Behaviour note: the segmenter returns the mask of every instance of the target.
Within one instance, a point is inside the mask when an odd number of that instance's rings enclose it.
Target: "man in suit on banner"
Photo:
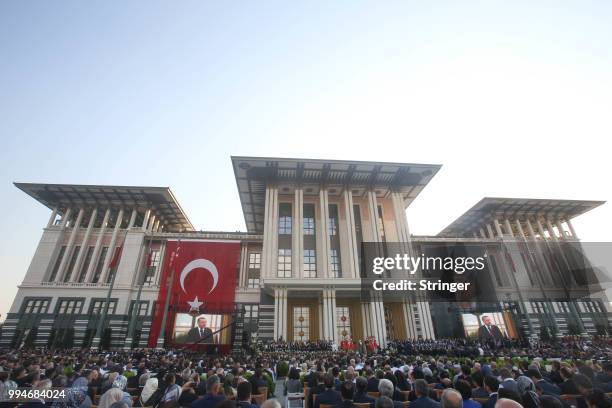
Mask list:
[[[504,336],[498,326],[492,324],[490,316],[486,315],[482,317],[482,321],[483,325],[479,327],[478,334],[479,334],[479,338],[483,344],[487,344],[493,348],[501,344],[502,340]]]
[[[206,317],[200,315],[197,319],[197,326],[190,329],[186,337],[185,343],[213,344],[214,342],[213,334],[210,328],[206,327],[207,323]]]

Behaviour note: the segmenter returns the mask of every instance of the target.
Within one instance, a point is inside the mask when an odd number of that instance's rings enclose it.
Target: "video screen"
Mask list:
[[[174,342],[182,344],[229,344],[231,333],[228,326],[231,319],[231,315],[209,314],[202,314],[194,316],[187,313],[176,313],[173,335]]]
[[[466,337],[471,338],[481,337],[487,334],[491,331],[502,336],[511,335],[512,330],[508,325],[508,320],[504,313],[498,312],[493,312],[489,313],[483,313],[479,314],[465,313],[461,315]]]

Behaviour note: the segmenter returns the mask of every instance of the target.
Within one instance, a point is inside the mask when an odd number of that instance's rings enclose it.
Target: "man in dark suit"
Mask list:
[[[544,380],[539,370],[535,368],[530,368],[527,372],[526,376],[532,379],[535,385],[542,390],[542,395],[549,395],[557,397],[561,395],[561,391],[559,387]]]
[[[414,388],[415,393],[417,398],[409,404],[411,408],[440,408],[440,403],[434,400],[428,396],[428,387],[427,382],[423,379],[419,379],[415,381]]]
[[[366,371],[367,379],[368,383],[367,388],[367,392],[378,392],[378,387],[379,381],[376,377],[374,372],[372,368],[368,368]]]
[[[356,408],[353,402],[354,394],[354,388],[355,388],[353,383],[349,381],[346,381],[341,384],[340,391],[341,389],[342,402],[339,408]]]
[[[356,391],[353,398],[353,403],[369,403],[371,406],[371,408],[375,408],[376,400],[367,394],[368,380],[364,377],[358,377],[356,380]]]
[[[326,404],[334,406],[341,406],[342,402],[341,394],[334,390],[335,384],[333,374],[327,373],[324,378],[325,391],[317,395],[315,401],[313,408],[319,408],[320,404]]]
[[[251,383],[247,381],[242,381],[244,382],[239,383],[237,387],[237,394],[238,406],[241,408],[258,408],[258,406],[252,403],[251,400],[252,394],[252,390]]]
[[[207,378],[206,385],[206,393],[203,397],[199,398],[191,403],[191,408],[215,408],[221,401],[225,400],[225,396],[223,394],[219,394],[220,386],[220,380],[217,375],[213,375]]]
[[[472,398],[488,398],[489,394],[484,388],[484,383],[483,385],[484,378],[483,374],[479,371],[475,371],[470,375],[473,382],[476,386],[472,391]]]
[[[263,387],[268,387],[268,383],[267,382],[263,377],[263,372],[262,368],[255,368],[254,375],[250,378],[249,382],[251,383],[252,390],[255,394],[259,394],[259,389]]]
[[[483,404],[483,408],[494,408],[496,403],[498,399],[499,381],[496,377],[492,376],[488,376],[484,378],[485,391],[489,394],[489,398],[487,402]]]
[[[486,315],[482,317],[482,321],[483,325],[479,327],[478,334],[481,341],[486,344],[494,346],[500,345],[503,338],[502,333],[498,326],[492,324],[491,318]]]
[[[569,368],[564,366],[559,371],[561,379],[562,377],[562,382],[558,385],[561,391],[561,395],[566,394],[575,395],[579,393],[577,387],[572,379],[573,373]]]
[[[185,342],[188,343],[195,343],[197,342],[201,344],[213,344],[214,342],[213,334],[210,328],[206,327],[208,322],[204,316],[200,316],[197,320],[197,326],[189,330],[186,337]]]

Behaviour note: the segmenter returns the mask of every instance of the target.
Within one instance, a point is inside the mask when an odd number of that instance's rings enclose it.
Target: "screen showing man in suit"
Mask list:
[[[189,343],[206,344],[223,344],[223,340],[226,336],[226,329],[224,329],[224,322],[229,316],[212,314],[201,314],[196,316],[192,316],[186,313],[178,313],[175,318],[174,333],[174,338],[176,343],[181,343],[185,344]]]
[[[481,319],[482,324],[479,328],[478,332],[478,336],[481,341],[488,343],[498,344],[504,337],[502,332],[498,326],[493,323],[491,317],[487,315],[483,315]]]

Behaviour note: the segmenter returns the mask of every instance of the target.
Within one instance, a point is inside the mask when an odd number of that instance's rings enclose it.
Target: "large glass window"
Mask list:
[[[308,341],[310,338],[310,308],[308,307],[297,306],[293,308],[293,341]]]
[[[338,228],[339,222],[339,217],[338,206],[335,204],[329,204],[329,219],[328,230],[330,241],[330,262],[331,268],[330,272],[332,277],[338,278],[341,277],[340,250],[340,236]]]
[[[278,259],[277,276],[279,277],[286,278],[291,277],[291,249],[278,249]]]
[[[330,217],[328,220],[328,233],[330,236],[334,236],[337,235],[338,229],[338,222],[337,218],[331,216],[331,214],[330,213]]]
[[[108,249],[108,247],[104,246],[106,247],[102,247],[96,266],[96,267],[93,278],[92,277],[92,282],[96,283],[98,282],[101,275],[104,263],[107,255]]]
[[[33,314],[46,313],[49,305],[49,301],[48,297],[43,299],[27,299],[22,307],[23,309],[23,314]]]
[[[78,280],[78,282],[84,282],[87,270],[91,261],[94,249],[94,246],[89,246],[87,250],[87,251],[84,262],[82,264],[81,269],[79,273]]]
[[[339,278],[341,275],[340,259],[339,252],[337,249],[331,249],[330,252],[331,274],[333,278]]]
[[[261,263],[261,253],[249,253],[249,269],[260,269]]]
[[[48,281],[52,282],[56,279],[60,264],[65,254],[66,248],[66,246],[62,246],[59,251],[58,256],[56,260],[51,274]]]
[[[89,314],[92,315],[98,314],[102,314],[105,304],[105,300],[103,299],[92,299]],[[115,313],[116,305],[116,299],[111,299],[109,303],[108,314],[113,314]]]
[[[159,249],[151,249],[150,254],[150,259],[146,262],[148,263],[150,262],[149,266],[146,266],[144,284],[147,285],[152,285],[156,283],[154,281],[160,261],[160,256],[161,254]]]
[[[64,282],[68,282],[70,278],[72,271],[73,270],[80,250],[80,246],[75,246],[72,252],[71,258],[67,268],[66,269],[65,274],[63,280]]]
[[[304,261],[303,265],[304,273],[304,277],[308,278],[312,278],[316,277],[316,251],[313,249],[304,249]]]
[[[292,231],[292,224],[291,203],[279,203],[279,235],[291,235]]]
[[[316,227],[315,216],[315,211],[314,204],[310,203],[305,203],[303,206],[303,235],[310,236],[314,236]]]
[[[80,314],[82,309],[83,301],[82,299],[59,299],[57,307],[56,314]]]
[[[137,316],[146,316],[147,314],[148,305],[148,301],[141,301],[140,300],[139,305],[137,312]],[[135,312],[136,301],[135,300],[131,302],[130,307],[130,315]]]

